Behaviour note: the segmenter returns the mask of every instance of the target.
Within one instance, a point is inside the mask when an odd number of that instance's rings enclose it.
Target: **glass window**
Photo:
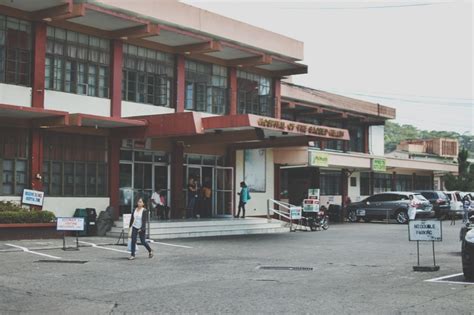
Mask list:
[[[389,191],[393,190],[392,189],[392,174],[374,173],[374,193],[379,193]]]
[[[171,54],[158,52],[150,49],[138,47],[133,45],[124,44],[123,48],[124,58],[123,66],[122,95],[125,101],[129,101],[149,104],[153,105],[170,107],[172,102],[172,88],[174,80],[174,69],[175,65],[173,56]]]
[[[2,16],[0,14],[0,82],[19,85],[30,86],[30,78],[32,54],[32,38],[31,23],[14,18]]]
[[[326,146],[325,148],[329,150],[342,151],[343,151],[343,141],[341,140],[329,140],[327,141],[326,142]],[[331,122],[324,123],[325,126],[337,128],[342,128],[342,123],[340,122]]]
[[[357,152],[362,152],[364,151],[363,144],[363,128],[360,126],[353,126],[349,127],[349,132],[350,138],[349,143],[350,151]]]
[[[370,191],[370,173],[365,172],[360,174],[360,195],[362,196],[366,196],[371,194]]]
[[[409,191],[413,190],[412,179],[413,181],[413,176],[411,175],[401,175],[397,174],[395,178],[396,178],[396,190],[399,191]]]
[[[57,196],[107,196],[107,143],[105,137],[75,135],[49,134],[44,135],[43,146],[44,161],[43,166],[43,186],[46,195]]]
[[[45,72],[45,88],[66,92],[106,98],[109,97],[109,66],[110,60],[109,41],[107,40],[63,29],[48,26],[47,37],[47,46]]]
[[[237,93],[238,113],[246,113],[274,117],[274,101],[272,93],[273,88],[272,85],[272,81],[270,77],[266,77],[251,73],[239,70],[237,73]]]
[[[228,113],[228,96],[227,83],[228,79],[227,72],[227,68],[222,66],[209,64],[190,60],[185,60],[185,66],[186,72],[185,76],[186,80],[185,87],[185,109],[223,115]]]
[[[339,172],[321,172],[320,177],[320,183],[321,195],[339,195],[341,194],[340,190],[341,186],[341,173]]]
[[[28,132],[24,130],[5,128],[0,128],[0,195],[21,195],[24,188],[27,188],[28,172]]]

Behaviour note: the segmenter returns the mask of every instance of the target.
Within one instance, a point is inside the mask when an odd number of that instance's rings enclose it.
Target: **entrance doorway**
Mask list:
[[[137,197],[142,197],[147,208],[151,210],[150,198],[156,188],[161,191],[165,191],[166,201],[169,206],[169,166],[167,162],[167,155],[159,152],[141,151],[121,150],[121,159],[119,167],[119,181],[120,197],[119,205],[120,215],[131,212],[135,206]]]

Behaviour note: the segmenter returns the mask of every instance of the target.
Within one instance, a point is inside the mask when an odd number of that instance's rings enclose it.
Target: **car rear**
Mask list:
[[[438,191],[421,191],[420,194],[422,195],[432,204],[435,215],[437,218],[441,218],[446,217],[449,215],[450,207],[450,201],[448,197],[444,192]]]
[[[418,193],[414,193],[413,195],[417,202],[415,208],[416,206],[416,218],[420,217],[429,218],[435,217],[435,211],[433,210],[433,206],[422,194]]]

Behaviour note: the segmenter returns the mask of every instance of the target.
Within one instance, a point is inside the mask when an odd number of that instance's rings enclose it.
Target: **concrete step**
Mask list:
[[[267,219],[258,218],[238,219],[232,219],[211,219],[193,220],[154,222],[150,222],[150,239],[157,239],[185,238],[198,237],[232,235],[261,234],[278,233],[289,232],[288,227],[283,227],[281,221],[273,220],[269,223]],[[115,227],[106,235],[112,237],[119,237],[122,232],[122,222],[117,221]],[[126,233],[129,230],[125,229]]]

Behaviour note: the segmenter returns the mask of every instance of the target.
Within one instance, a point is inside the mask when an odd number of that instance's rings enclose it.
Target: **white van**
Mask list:
[[[445,192],[445,193],[448,197],[450,201],[450,210],[453,211],[463,211],[462,197],[459,191],[452,191],[448,192]]]

